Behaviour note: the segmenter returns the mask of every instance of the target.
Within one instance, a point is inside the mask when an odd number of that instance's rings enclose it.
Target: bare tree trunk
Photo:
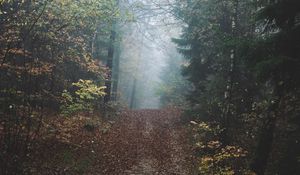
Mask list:
[[[112,79],[113,62],[114,52],[114,45],[116,36],[115,27],[115,22],[113,22],[112,27],[111,33],[110,36],[110,42],[108,50],[108,54],[107,63],[106,65],[109,70],[107,77],[107,79],[105,83],[106,89],[106,94],[104,98],[104,103],[109,103],[107,102],[111,101],[111,97]]]
[[[251,169],[258,175],[264,175],[267,167],[269,157],[271,153],[274,139],[274,135],[276,123],[280,115],[280,109],[281,103],[283,96],[283,89],[284,89],[283,85],[276,85],[274,92],[274,94],[276,98],[269,103],[271,103],[267,111],[267,115],[261,130],[259,138],[255,152],[255,157],[251,165]],[[275,81],[276,84],[279,81]]]
[[[227,145],[230,141],[228,134],[228,130],[230,126],[232,111],[232,107],[231,109],[232,103],[232,95],[234,83],[235,66],[236,54],[236,49],[234,46],[230,51],[230,64],[229,75],[227,81],[226,90],[224,95],[225,99],[225,106],[223,110],[222,123],[223,121],[223,129],[221,136],[222,144]],[[234,3],[234,12],[232,16],[231,25],[231,29],[232,37],[236,37],[237,35],[238,12],[239,1],[240,0],[235,0]]]
[[[135,104],[136,89],[137,83],[137,78],[135,78],[133,83],[133,87],[131,95],[130,104],[130,108],[133,109],[136,107]]]
[[[98,47],[97,41],[98,29],[96,29],[93,36],[92,43],[92,47],[91,45],[92,49],[92,57],[97,58],[98,56],[98,54],[97,53],[99,48]]]
[[[118,99],[118,90],[119,76],[119,72],[120,56],[120,43],[118,42],[117,46],[115,48],[115,53],[113,70],[112,75],[113,82],[112,83],[112,98],[110,98],[114,101],[117,101]]]
[[[115,47],[116,33],[116,26],[117,22],[115,18],[112,22],[112,27],[110,37],[110,42],[108,50],[108,54],[107,63],[106,65],[109,70],[107,77],[107,79],[105,83],[106,89],[106,94],[104,98],[104,103],[109,103],[107,102],[111,101],[112,93],[112,79],[113,63]],[[119,6],[119,0],[116,0],[116,5]]]

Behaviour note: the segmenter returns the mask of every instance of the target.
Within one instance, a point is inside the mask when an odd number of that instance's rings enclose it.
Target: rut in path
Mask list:
[[[191,158],[192,153],[188,145],[187,131],[180,125],[180,111],[176,109],[166,109],[162,110],[145,110],[127,111],[122,114],[122,118],[114,125],[104,139],[103,154],[103,162],[102,174],[113,174],[136,175],[153,175],[157,174],[162,175],[192,175],[192,162]]]

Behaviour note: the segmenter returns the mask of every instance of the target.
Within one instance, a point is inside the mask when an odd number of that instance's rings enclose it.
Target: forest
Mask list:
[[[270,175],[300,175],[300,77],[300,0],[0,0],[0,175],[80,175]]]

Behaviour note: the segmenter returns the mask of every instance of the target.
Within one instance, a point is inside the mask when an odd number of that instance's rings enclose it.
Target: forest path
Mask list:
[[[192,175],[192,152],[189,146],[188,141],[187,131],[180,123],[180,118],[181,112],[176,109],[166,109],[162,110],[145,110],[127,111],[123,112],[121,118],[110,130],[105,137],[102,151],[104,151],[102,162],[105,168],[100,173],[107,174],[141,175],[153,175],[157,174],[162,175]]]

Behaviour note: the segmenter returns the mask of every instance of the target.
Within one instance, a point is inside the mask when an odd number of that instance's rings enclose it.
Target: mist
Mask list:
[[[179,55],[176,51],[176,45],[170,40],[174,37],[177,37],[180,33],[180,27],[175,19],[168,11],[168,10],[157,5],[156,1],[143,1],[130,2],[133,4],[137,2],[139,7],[137,10],[133,10],[134,21],[126,24],[121,27],[122,35],[122,39],[120,48],[120,66],[119,93],[120,100],[131,108],[138,109],[157,109],[161,107],[160,100],[160,96],[157,91],[159,87],[163,82],[161,78],[163,73],[168,73],[165,71],[167,64],[167,62],[170,58],[170,53],[174,54],[174,50],[178,56]],[[138,10],[142,7],[142,11]]]

